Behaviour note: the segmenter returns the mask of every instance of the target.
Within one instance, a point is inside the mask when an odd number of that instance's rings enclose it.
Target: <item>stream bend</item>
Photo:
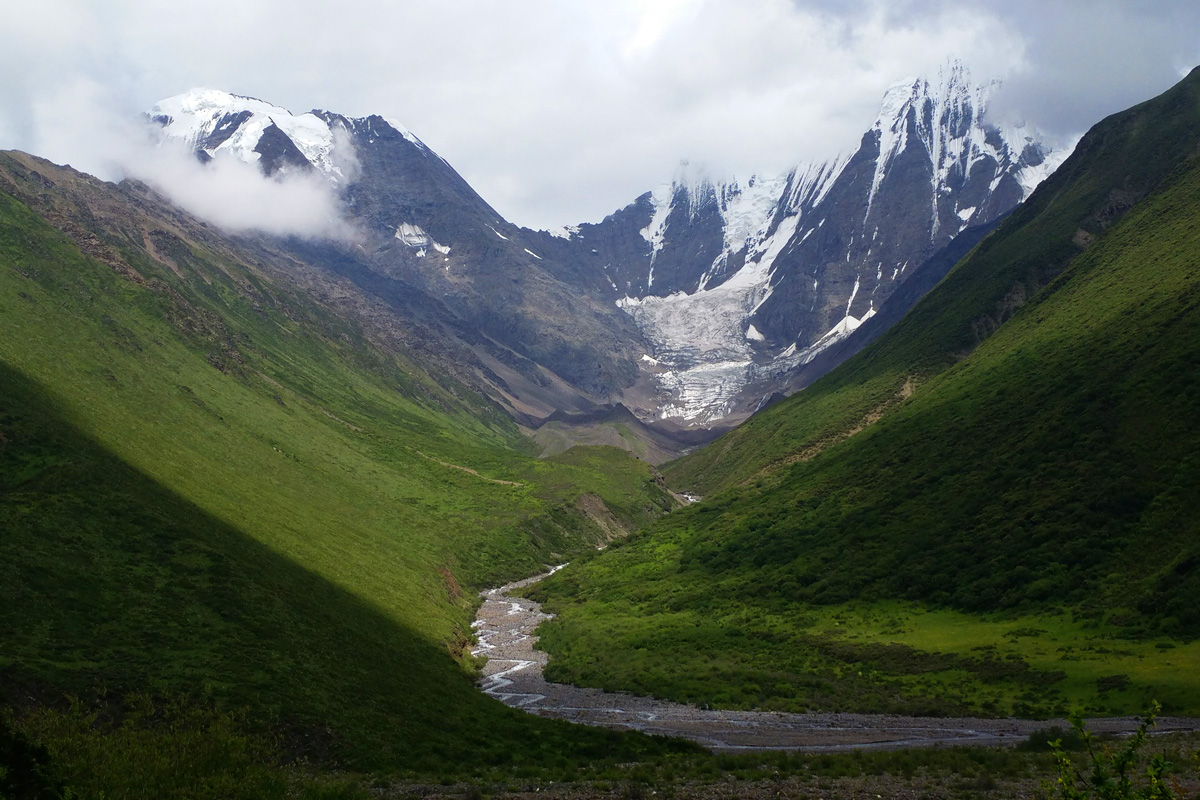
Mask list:
[[[755,750],[834,751],[858,749],[892,749],[919,746],[984,745],[1015,744],[1026,739],[1033,731],[1053,725],[1068,727],[1066,720],[1035,720],[967,718],[927,718],[872,714],[830,713],[790,713],[699,709],[693,706],[623,693],[547,682],[542,675],[549,656],[536,648],[535,628],[553,615],[545,614],[537,602],[512,595],[515,590],[531,585],[561,568],[557,566],[546,573],[483,592],[483,602],[472,625],[478,642],[472,654],[488,657],[479,686],[482,691],[508,705],[531,713],[589,725],[631,730],[690,739],[716,752]],[[1097,733],[1132,733],[1139,723],[1138,717],[1088,719],[1088,728]],[[1200,730],[1200,720],[1187,718],[1158,718],[1155,733]]]

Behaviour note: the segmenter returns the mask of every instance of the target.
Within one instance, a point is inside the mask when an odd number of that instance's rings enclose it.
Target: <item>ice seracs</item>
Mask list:
[[[905,278],[909,265],[918,265],[966,228],[991,221],[1025,198],[1068,155],[1045,146],[1036,130],[1024,124],[994,125],[987,118],[988,102],[1001,82],[973,83],[963,64],[951,60],[933,80],[910,77],[885,91],[879,113],[859,144],[824,162],[802,162],[785,175],[715,180],[685,161],[673,180],[650,193],[640,234],[649,247],[642,274],[631,264],[617,265],[626,285],[617,301],[655,346],[656,381],[674,397],[660,414],[696,425],[727,414],[735,394],[753,391],[756,382],[806,361],[857,329]]]
[[[725,417],[732,408],[731,399],[749,382],[755,354],[750,342],[761,342],[765,337],[745,321],[770,292],[769,281],[773,263],[794,233],[799,217],[792,217],[779,226],[773,235],[757,242],[742,268],[726,281],[712,288],[702,288],[690,294],[681,291],[668,296],[623,297],[616,304],[631,315],[655,348],[654,364],[667,366],[668,370],[656,376],[659,384],[673,395],[673,400],[660,408],[659,417],[691,423],[709,423]]]

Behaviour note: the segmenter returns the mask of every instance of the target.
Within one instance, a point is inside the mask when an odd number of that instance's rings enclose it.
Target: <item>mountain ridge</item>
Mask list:
[[[573,266],[571,277],[611,297],[634,317],[655,348],[651,356],[668,368],[651,372],[667,397],[658,414],[689,424],[742,420],[772,394],[793,388],[787,373],[802,369],[812,358],[866,321],[908,274],[966,228],[990,222],[1025,198],[1067,153],[1049,150],[1033,129],[1022,126],[997,127],[986,121],[987,98],[998,82],[975,87],[962,64],[951,61],[934,81],[913,78],[896,84],[884,94],[881,111],[856,148],[823,163],[801,164],[784,176],[713,182],[700,169],[684,164],[676,179],[598,224],[575,226],[546,245],[591,268],[592,278]]]
[[[370,276],[398,280],[416,289],[451,311],[459,328],[474,330],[512,354],[535,377],[541,366],[562,376],[576,391],[575,403],[604,402],[635,380],[639,334],[619,310],[598,302],[551,276],[539,263],[540,256],[523,242],[520,231],[502,219],[449,164],[398,123],[376,116],[354,119],[323,111],[294,116],[283,109],[216,90],[196,90],[161,102],[149,114],[158,120],[161,135],[209,157],[228,156],[258,166],[268,174],[280,160],[294,169],[316,169],[336,184],[346,215],[359,226],[362,239],[341,258],[357,262],[369,291],[378,291],[383,302],[392,302],[394,292]],[[307,151],[306,167],[283,156],[262,161],[262,133],[276,123],[273,114],[304,135],[294,152]],[[497,372],[496,355],[477,345],[475,353]],[[501,386],[496,399],[511,403],[513,399]]]
[[[735,425],[776,394],[793,391],[817,354],[850,335],[919,264],[971,224],[987,222],[1023,198],[1058,159],[1027,127],[998,128],[985,122],[987,98],[997,82],[975,87],[962,64],[951,61],[935,80],[907,79],[885,92],[880,113],[857,147],[825,163],[799,165],[784,176],[716,181],[684,162],[675,179],[601,221],[551,232],[522,229],[507,223],[445,162],[398,122],[378,117],[352,119],[321,110],[296,115],[262,101],[213,90],[197,90],[162,101],[149,112],[166,138],[182,142],[203,160],[231,156],[256,165],[269,176],[307,169],[324,175],[338,191],[347,214],[366,230],[365,251],[349,256],[368,291],[394,294],[370,274],[398,280],[447,308],[459,333],[473,328],[496,344],[473,349],[494,376],[492,395],[523,424],[536,426],[564,402],[573,414],[621,402],[647,423],[666,421],[681,429]],[[552,398],[529,401],[559,377],[565,384]]]
[[[1074,706],[1127,714],[1152,698],[1196,714],[1197,685],[1176,679],[1200,660],[1200,620],[1193,600],[1199,575],[1193,491],[1200,443],[1195,424],[1198,371],[1200,183],[1200,74],[1199,68],[1165,94],[1098,122],[1064,164],[883,336],[803,391],[765,410],[712,444],[664,467],[670,486],[705,498],[652,525],[621,545],[550,577],[537,592],[556,617],[542,634],[558,679],[733,707],[928,710],[1044,716]]]

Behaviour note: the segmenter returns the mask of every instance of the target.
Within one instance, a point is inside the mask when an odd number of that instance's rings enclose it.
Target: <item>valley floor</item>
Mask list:
[[[694,706],[635,695],[547,682],[542,674],[549,656],[536,648],[535,628],[549,617],[536,602],[514,593],[546,576],[540,575],[487,591],[473,626],[479,642],[473,654],[487,657],[481,689],[505,703],[536,714],[585,724],[686,738],[717,752],[772,750],[814,752],[958,745],[1007,745],[1025,741],[1032,732],[1051,726],[1068,727],[1066,720],[1043,721],[1006,718],[939,718],[873,714],[827,713],[789,713],[700,709]],[[1139,721],[1135,716],[1089,719],[1088,728],[1097,733],[1120,735],[1134,732]],[[1200,731],[1200,718],[1158,718],[1157,733]]]
[[[832,778],[790,778],[766,781],[743,781],[732,778],[713,782],[684,782],[659,786],[604,782],[593,784],[530,785],[506,787],[490,791],[486,796],[500,800],[627,800],[631,798],[686,798],[690,800],[777,800],[781,798],[819,798],[823,800],[860,800],[864,798],[883,798],[887,800],[960,800],[965,797],[986,797],[1005,798],[1034,796],[1041,784],[1035,779],[997,781],[985,779],[948,781],[941,778],[915,777],[905,779],[884,775]],[[378,791],[381,798],[404,798],[419,797],[425,800],[460,800],[479,795],[480,789],[473,785],[456,786],[401,785]]]

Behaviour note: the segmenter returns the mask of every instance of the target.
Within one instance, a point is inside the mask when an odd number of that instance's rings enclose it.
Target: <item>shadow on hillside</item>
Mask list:
[[[510,709],[480,694],[443,644],[423,639],[355,596],[275,552],[131,467],[67,422],[50,395],[37,382],[0,363],[0,586],[7,601],[0,605],[0,702],[9,707],[61,703],[66,696],[118,699],[130,691],[165,692],[247,709],[256,722],[282,732],[291,753],[361,769],[407,768],[421,770],[588,759],[635,759],[639,753],[672,749],[675,745],[542,720]]]

